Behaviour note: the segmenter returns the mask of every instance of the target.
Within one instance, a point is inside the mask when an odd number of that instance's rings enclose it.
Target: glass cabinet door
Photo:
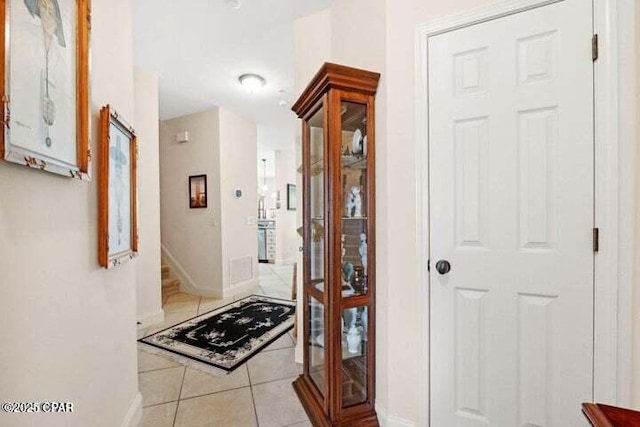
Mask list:
[[[367,294],[367,270],[368,222],[367,179],[367,156],[368,152],[366,131],[367,127],[366,105],[342,101],[341,106],[342,117],[341,140],[341,191],[343,204],[341,244],[342,288],[342,298]]]
[[[341,101],[341,184],[342,206],[341,233],[341,296],[342,300],[366,297],[368,293],[368,203],[368,163],[367,106],[360,103]],[[342,356],[341,383],[342,407],[350,407],[367,401],[367,374],[368,306],[364,304],[342,310]]]
[[[325,234],[325,212],[324,189],[325,183],[324,162],[324,107],[321,107],[310,119],[308,123],[310,176],[309,177],[309,209],[307,221],[304,226],[309,226],[310,284],[320,291],[324,291],[324,285],[325,247],[326,243]]]
[[[369,323],[368,314],[368,309],[365,305],[344,309],[342,315],[345,324],[342,342],[342,371],[341,375],[342,393],[342,407],[350,407],[367,401],[367,364],[368,363],[367,346],[368,337],[366,330]]]
[[[309,166],[305,196],[305,204],[306,208],[304,221],[305,231],[305,242],[308,266],[305,270],[305,285],[309,296],[306,301],[308,313],[308,374],[320,393],[324,395],[327,382],[325,360],[325,323],[326,319],[325,310],[325,255],[327,243],[325,225],[325,196],[324,192],[325,182],[324,160],[325,129],[324,122],[325,110],[323,106],[309,118],[306,126],[307,146],[305,152]]]

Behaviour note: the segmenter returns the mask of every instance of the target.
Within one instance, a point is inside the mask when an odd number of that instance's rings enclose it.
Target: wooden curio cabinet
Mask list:
[[[292,108],[302,120],[303,171],[304,287],[304,371],[293,385],[314,426],[342,426],[379,425],[374,408],[375,374],[375,184],[374,100],[380,74],[333,64],[325,63]]]

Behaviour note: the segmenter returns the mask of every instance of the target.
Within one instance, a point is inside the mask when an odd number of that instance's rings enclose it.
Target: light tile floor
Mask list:
[[[138,355],[139,386],[143,399],[143,427],[194,427],[199,426],[234,427],[307,427],[311,425],[291,386],[292,381],[301,373],[301,365],[294,362],[294,342],[290,334],[285,334],[232,373],[221,377],[211,375],[182,365],[164,357],[139,350]],[[150,328],[139,331],[139,336],[144,336],[231,302],[232,300],[221,300],[185,294],[171,296],[164,306],[165,321]],[[236,296],[235,300],[254,293],[291,299],[292,265],[280,266],[268,264],[259,264],[260,285],[249,292]]]

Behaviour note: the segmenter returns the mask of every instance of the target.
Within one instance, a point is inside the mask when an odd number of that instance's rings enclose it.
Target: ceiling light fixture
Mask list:
[[[225,0],[225,4],[226,4],[232,8],[235,9],[239,9],[241,6],[241,1],[239,0]]]
[[[249,93],[254,93],[266,85],[266,80],[262,76],[255,74],[244,74],[239,77],[239,81],[243,87],[249,91]]]
[[[262,192],[265,193],[268,191],[268,188],[266,180],[266,159],[264,158],[262,159],[261,159],[263,163],[263,184],[261,188]]]

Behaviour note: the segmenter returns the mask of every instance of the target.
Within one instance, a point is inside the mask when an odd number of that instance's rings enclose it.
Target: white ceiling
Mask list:
[[[236,10],[228,6],[224,0],[134,0],[134,44],[136,65],[145,70],[157,74],[159,79],[160,119],[167,119],[205,110],[218,106],[231,110],[270,130],[262,135],[274,135],[273,141],[261,137],[260,149],[265,150],[264,144],[269,145],[269,149],[280,149],[279,143],[292,144],[294,117],[290,110],[292,99],[294,73],[294,52],[293,25],[294,19],[328,7],[331,0],[242,0],[242,7]],[[251,95],[240,86],[237,79],[243,73],[258,73],[267,80],[267,85],[258,93]],[[284,108],[278,104],[279,98],[285,98],[288,103]]]

